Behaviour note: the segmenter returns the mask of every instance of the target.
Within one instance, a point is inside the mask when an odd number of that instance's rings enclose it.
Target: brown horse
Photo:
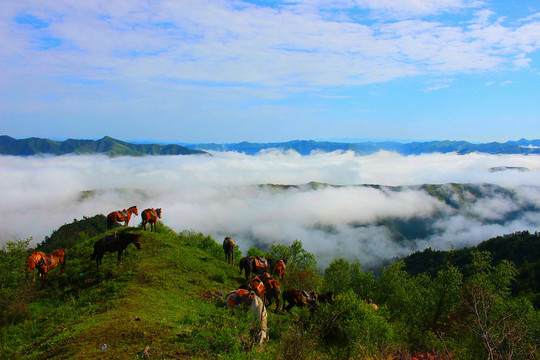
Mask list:
[[[145,231],[146,229],[146,224],[149,223],[154,232],[156,231],[156,225],[157,221],[161,218],[161,208],[156,209],[152,208],[153,209],[146,209],[141,213],[142,221],[142,226]]]
[[[265,293],[266,289],[264,283],[260,280],[258,276],[254,276],[247,284],[248,289],[253,290],[257,296],[265,300]]]
[[[123,252],[129,244],[133,243],[138,249],[141,249],[141,243],[139,234],[124,232],[110,234],[98,240],[94,245],[94,252],[91,256],[91,259],[96,259],[96,265],[98,270],[105,252],[111,252],[118,251],[118,260],[117,262],[118,266],[121,265],[121,257]]]
[[[229,237],[226,237],[223,242],[223,247],[225,255],[225,257],[229,264],[233,263],[235,246],[234,240]]]
[[[266,272],[270,272],[270,266],[268,260],[263,257],[247,256],[241,259],[239,263],[240,271],[240,275],[244,269],[246,277],[246,283],[250,278],[252,273],[257,275],[262,274]]]
[[[32,281],[35,281],[35,274],[34,269],[36,269],[36,266],[40,259],[46,256],[47,255],[43,252],[39,251],[40,252],[34,252],[30,255],[28,256],[27,261],[27,267],[26,272],[27,276],[30,271],[32,271],[33,278]],[[39,270],[38,273],[39,275]]]
[[[133,206],[126,210],[127,209],[125,209],[121,211],[114,211],[107,215],[107,229],[111,229],[114,224],[118,222],[124,222],[124,226],[128,226],[131,217],[133,213],[138,216],[138,210],[136,206]]]
[[[283,294],[283,310],[289,311],[293,306],[302,307],[307,304],[311,312],[317,308],[316,301],[317,303],[317,295],[315,291],[309,292],[304,290],[292,289],[290,290],[286,290]],[[287,306],[284,305],[288,302]]]
[[[270,307],[272,304],[272,300],[275,299],[276,301],[276,312],[279,308],[280,298],[280,287],[279,282],[271,277],[269,273],[265,273],[259,276],[262,281],[265,287],[265,294],[264,298],[267,302],[267,307]]]
[[[286,268],[286,260],[278,260],[272,268],[272,274],[275,275],[277,275],[282,281],[284,276]]]
[[[61,276],[65,268],[65,260],[66,252],[62,249],[60,250],[55,250],[50,254],[43,257],[36,263],[36,267],[38,271],[42,276],[42,285],[44,286],[46,282],[47,273],[51,270],[57,267],[60,262],[61,268],[59,276]]]

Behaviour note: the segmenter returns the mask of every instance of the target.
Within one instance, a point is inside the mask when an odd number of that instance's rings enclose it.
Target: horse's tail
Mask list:
[[[100,244],[101,240],[98,240],[94,245],[94,251],[91,256],[91,260],[95,259],[97,257],[99,242]]]
[[[243,257],[239,262],[240,273],[241,275],[242,271],[244,268],[245,259]]]
[[[107,229],[111,229],[113,224],[114,224],[114,221],[110,213],[107,218]]]

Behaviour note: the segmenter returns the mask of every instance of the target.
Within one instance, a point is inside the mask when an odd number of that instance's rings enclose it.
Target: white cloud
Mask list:
[[[216,84],[255,84],[266,87],[283,86],[322,86],[355,85],[386,81],[418,74],[432,74],[439,75],[490,70],[513,66],[524,67],[531,61],[526,56],[540,48],[539,22],[533,17],[517,26],[505,26],[497,19],[492,21],[493,11],[482,9],[472,15],[474,24],[468,27],[447,24],[443,20],[429,21],[419,19],[382,21],[369,25],[351,20],[333,21],[306,9],[283,5],[275,9],[224,1],[199,2],[124,2],[120,4],[107,2],[49,3],[46,8],[35,8],[32,2],[9,1],[1,20],[0,35],[3,39],[4,74],[8,87],[24,87],[46,93],[52,84],[70,86],[69,81],[104,81],[114,85],[111,94],[118,90],[134,92],[139,89],[157,88],[160,81],[165,81],[169,90],[189,82],[208,82]],[[410,13],[427,14],[479,6],[480,2],[459,0],[407,1],[367,1],[319,2],[316,6],[357,7]],[[30,14],[49,24],[45,28],[33,28],[27,24],[17,24],[14,18],[22,14]],[[47,50],[38,49],[45,38],[61,39],[61,45]]]
[[[245,252],[254,243],[270,245],[275,242],[288,244],[297,239],[302,241],[305,248],[317,255],[324,266],[335,256],[355,256],[365,264],[396,256],[402,256],[427,246],[434,248],[469,245],[491,237],[525,229],[538,230],[540,226],[540,215],[532,213],[506,226],[481,224],[481,217],[496,221],[515,209],[515,204],[502,196],[493,196],[487,186],[484,191],[490,196],[472,205],[467,218],[430,196],[424,191],[411,189],[399,192],[367,187],[324,187],[312,192],[308,186],[283,191],[266,187],[260,188],[258,184],[306,184],[312,181],[339,185],[376,184],[395,186],[401,185],[459,183],[492,183],[517,189],[517,203],[540,206],[540,162],[538,156],[469,154],[462,156],[454,154],[435,154],[407,157],[383,151],[369,156],[356,156],[351,152],[321,153],[303,157],[293,152],[268,151],[256,156],[248,156],[236,153],[216,153],[212,156],[161,156],[140,158],[91,156],[31,157],[25,158],[0,156],[0,185],[3,195],[0,200],[0,215],[4,220],[0,233],[0,242],[32,236],[38,243],[60,226],[73,220],[136,205],[141,210],[150,207],[163,207],[163,222],[177,231],[188,229],[210,234],[219,241],[221,237],[232,234]],[[413,242],[393,243],[386,227],[374,225],[376,221],[387,218],[407,219],[428,217],[437,213],[446,214],[437,225],[441,235]],[[490,167],[510,166],[528,167],[528,172],[489,172]],[[80,201],[81,191],[98,190],[93,197]],[[136,217],[131,224],[137,225],[141,219]],[[145,195],[136,190],[144,189]]]

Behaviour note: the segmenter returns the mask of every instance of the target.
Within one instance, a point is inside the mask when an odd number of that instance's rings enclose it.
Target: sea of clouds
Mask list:
[[[493,224],[487,225],[480,219],[496,220],[515,210],[517,204],[529,204],[540,208],[540,155],[435,154],[405,156],[383,151],[367,156],[359,156],[351,152],[315,153],[309,156],[301,156],[294,152],[267,151],[254,156],[231,152],[197,156],[108,157],[99,155],[85,155],[20,157],[0,156],[0,215],[2,222],[0,229],[0,246],[7,241],[32,237],[32,244],[39,243],[62,225],[81,218],[137,205],[138,209],[163,208],[162,222],[176,231],[191,230],[211,235],[219,242],[226,236],[232,236],[244,252],[252,245],[268,246],[274,243],[290,244],[296,239],[301,240],[305,248],[316,255],[320,266],[325,266],[336,256],[356,258],[364,264],[372,264],[426,248],[443,249],[473,245],[492,237],[523,230],[540,231],[540,213],[533,212],[504,225]],[[375,225],[375,221],[390,217],[404,219],[428,217],[436,212],[447,211],[448,206],[429,196],[425,191],[412,189],[396,192],[367,187],[324,187],[314,191],[309,187],[292,188],[286,191],[257,185],[266,184],[300,185],[316,182],[338,185],[376,184],[389,186],[456,183],[495,184],[516,190],[517,198],[511,201],[502,196],[493,196],[474,203],[467,213],[475,215],[454,214],[441,220],[435,226],[440,230],[435,237],[404,242],[394,242],[387,228]],[[491,167],[526,167],[529,171],[514,170],[490,172]],[[92,196],[82,199],[82,191],[95,190]],[[141,217],[134,217],[130,225],[138,225]]]

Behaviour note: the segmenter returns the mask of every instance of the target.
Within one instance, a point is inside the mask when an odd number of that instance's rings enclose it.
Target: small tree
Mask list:
[[[479,343],[483,345],[483,354],[488,360],[509,359],[518,351],[521,340],[527,335],[527,329],[525,325],[532,313],[532,306],[526,299],[510,299],[510,285],[518,273],[513,263],[504,260],[494,267],[491,262],[490,253],[474,251],[471,267],[471,276],[464,285],[461,296],[463,303],[469,312],[471,319],[467,324]]]

